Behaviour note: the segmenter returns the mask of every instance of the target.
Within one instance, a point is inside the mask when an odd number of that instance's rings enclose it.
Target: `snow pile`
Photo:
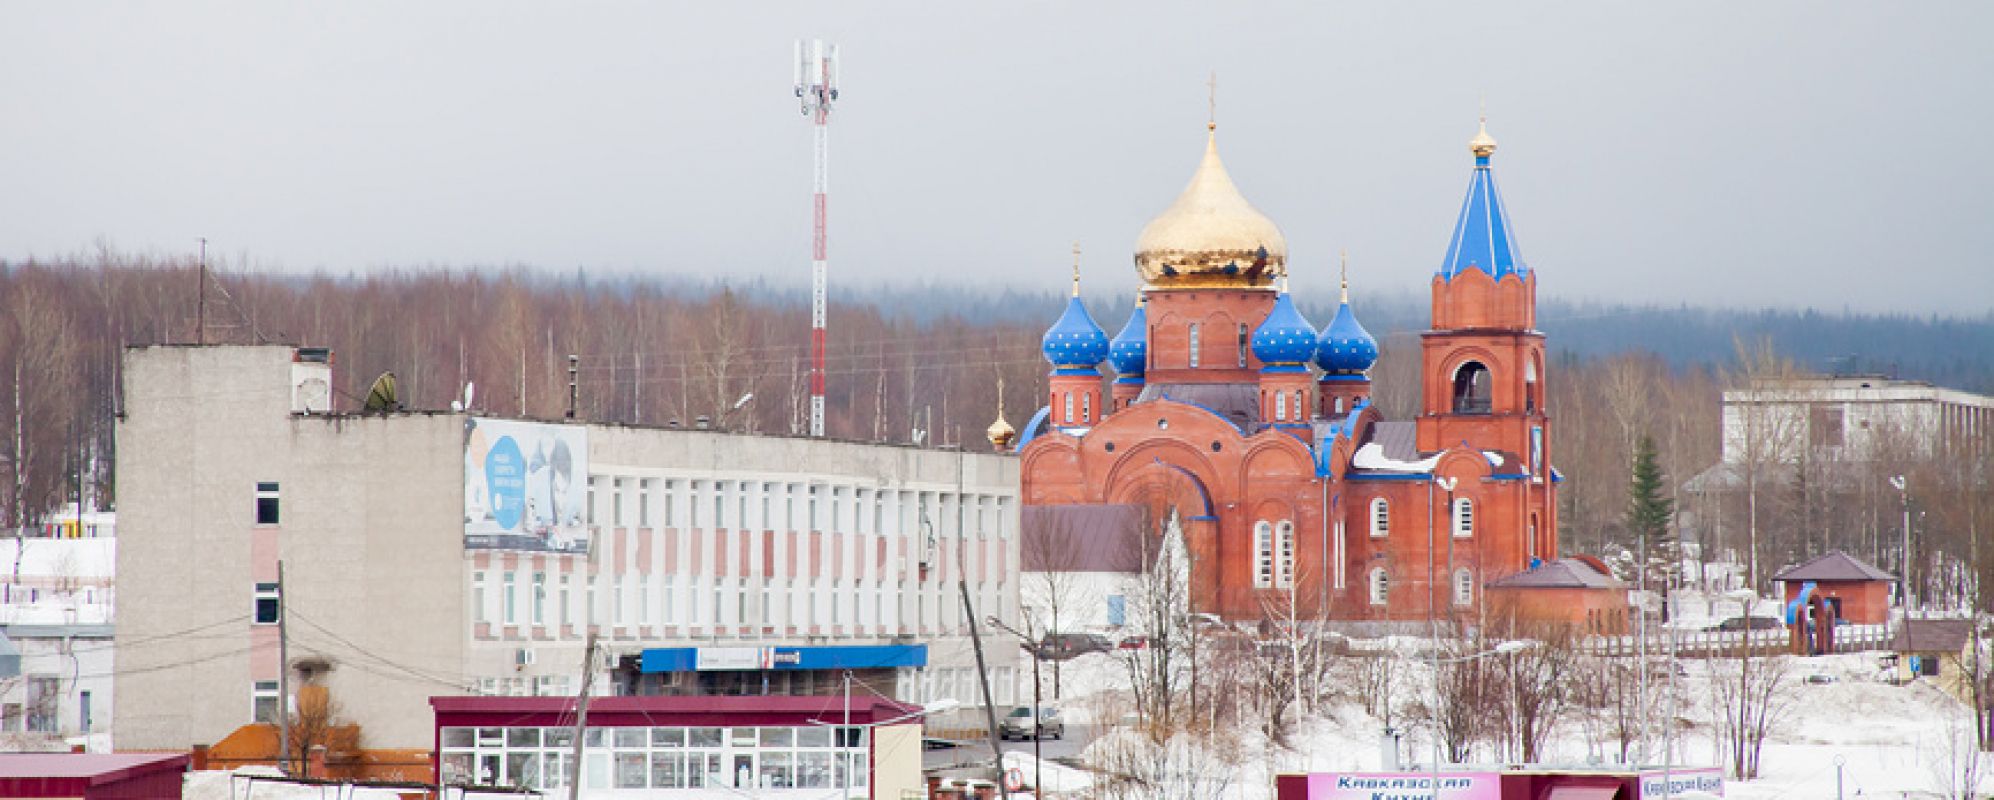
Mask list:
[[[1032,786],[1035,779],[1043,782],[1044,791],[1049,793],[1062,792],[1076,792],[1089,788],[1093,782],[1093,777],[1090,773],[1048,760],[1036,760],[1026,751],[1007,751],[1003,757],[1003,763],[1007,771],[1014,769],[1018,770],[1025,786]]]
[[[1381,445],[1374,442],[1363,445],[1353,456],[1352,465],[1359,469],[1411,472],[1431,472],[1441,456],[1437,455],[1418,461],[1402,461],[1386,456]]]
[[[230,771],[207,770],[189,772],[183,782],[182,800],[321,800],[336,797],[340,800],[400,800],[400,790],[348,785],[327,785],[290,783],[280,779],[281,773],[272,767],[249,766]]]

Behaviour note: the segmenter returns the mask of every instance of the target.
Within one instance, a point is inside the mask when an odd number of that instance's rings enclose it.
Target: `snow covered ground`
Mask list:
[[[1834,797],[1839,762],[1845,797],[1943,797],[1971,747],[1971,717],[1967,707],[1925,680],[1898,687],[1882,682],[1877,653],[1792,658],[1781,698],[1784,712],[1761,756],[1761,777],[1752,781],[1727,780],[1727,797],[1759,800]],[[1376,770],[1384,766],[1383,721],[1365,712],[1362,703],[1352,697],[1303,722],[1294,733],[1291,747],[1274,746],[1253,730],[1239,730],[1228,744],[1236,748],[1230,760],[1226,796],[1252,800],[1272,797],[1273,776],[1293,772]],[[1712,669],[1724,663],[1684,658],[1676,765],[1694,767],[1727,765],[1713,732]],[[1124,670],[1114,654],[1095,654],[1069,661],[1062,667],[1063,713],[1081,715],[1116,704],[1103,701],[1127,684]],[[1598,763],[1604,749],[1590,744],[1576,723],[1555,730],[1546,763]],[[1417,730],[1401,741],[1407,764],[1427,761],[1431,741]],[[1994,794],[1994,779],[1981,778],[1980,791]],[[1987,757],[1983,771],[1994,771],[1994,757]]]

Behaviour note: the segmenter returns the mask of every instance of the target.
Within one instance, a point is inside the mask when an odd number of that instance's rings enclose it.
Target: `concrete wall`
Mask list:
[[[290,410],[290,347],[136,348],[126,355],[124,413],[118,424],[119,591],[116,741],[124,749],[177,748],[216,741],[251,719],[253,684],[278,677],[275,631],[251,622],[256,583],[275,581],[275,562],[283,560],[291,613],[290,658],[322,657],[333,666],[327,682],[346,717],[361,723],[368,746],[423,746],[430,740],[423,702],[461,681],[460,592],[462,554],[461,419],[455,416],[334,417],[293,415]],[[280,483],[280,524],[260,527],[254,520],[257,483]]]

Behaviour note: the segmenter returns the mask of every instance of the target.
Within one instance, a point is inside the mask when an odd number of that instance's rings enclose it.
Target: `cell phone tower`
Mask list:
[[[800,111],[813,119],[814,176],[814,214],[810,396],[810,437],[822,437],[825,433],[827,226],[828,162],[828,125],[832,108],[838,97],[838,48],[821,40],[799,41],[795,43],[794,94],[801,100]]]

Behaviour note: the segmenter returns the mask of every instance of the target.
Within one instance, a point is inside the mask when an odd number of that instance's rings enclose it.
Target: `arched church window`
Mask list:
[[[1470,538],[1474,532],[1474,501],[1469,498],[1455,498],[1453,512],[1453,535],[1457,538]]]
[[[1081,406],[1082,422],[1087,423],[1091,423],[1091,394],[1087,393],[1083,393],[1081,397]]]
[[[1370,535],[1374,538],[1384,538],[1389,534],[1390,526],[1390,511],[1388,499],[1381,497],[1372,498],[1370,509]]]
[[[1237,365],[1242,368],[1248,366],[1248,358],[1250,342],[1250,334],[1247,324],[1241,323],[1237,326]]]
[[[1381,567],[1371,570],[1368,581],[1369,591],[1369,600],[1372,605],[1383,606],[1388,603],[1389,587],[1389,579],[1386,570]]]
[[[1287,418],[1288,403],[1287,402],[1288,397],[1286,392],[1277,391],[1275,394],[1275,420],[1284,422]]]
[[[1273,530],[1272,525],[1264,520],[1255,524],[1254,533],[1255,563],[1254,584],[1255,588],[1266,588],[1272,586],[1274,581],[1274,553]]]
[[[1539,386],[1535,358],[1530,358],[1525,360],[1525,413],[1535,413],[1538,406]]]
[[[1456,368],[1453,380],[1453,414],[1485,414],[1491,412],[1491,380],[1489,371],[1481,362],[1467,361]]]
[[[1063,394],[1063,417],[1066,423],[1070,423],[1074,422],[1074,406],[1072,393],[1068,392]]]
[[[1294,390],[1293,406],[1296,420],[1299,421],[1306,419],[1308,415],[1304,413],[1305,394],[1303,390]]]
[[[1474,583],[1471,571],[1465,568],[1460,568],[1453,575],[1453,592],[1454,604],[1458,606],[1467,606],[1473,604],[1474,590]]]
[[[1275,583],[1278,588],[1290,588],[1294,586],[1295,572],[1295,530],[1292,521],[1282,520],[1276,528],[1276,562]]]
[[[1196,368],[1200,366],[1200,323],[1190,323],[1188,329],[1189,346],[1188,351],[1189,367]]]
[[[1344,399],[1342,396],[1338,396],[1333,399],[1333,414],[1340,416],[1344,413]]]

